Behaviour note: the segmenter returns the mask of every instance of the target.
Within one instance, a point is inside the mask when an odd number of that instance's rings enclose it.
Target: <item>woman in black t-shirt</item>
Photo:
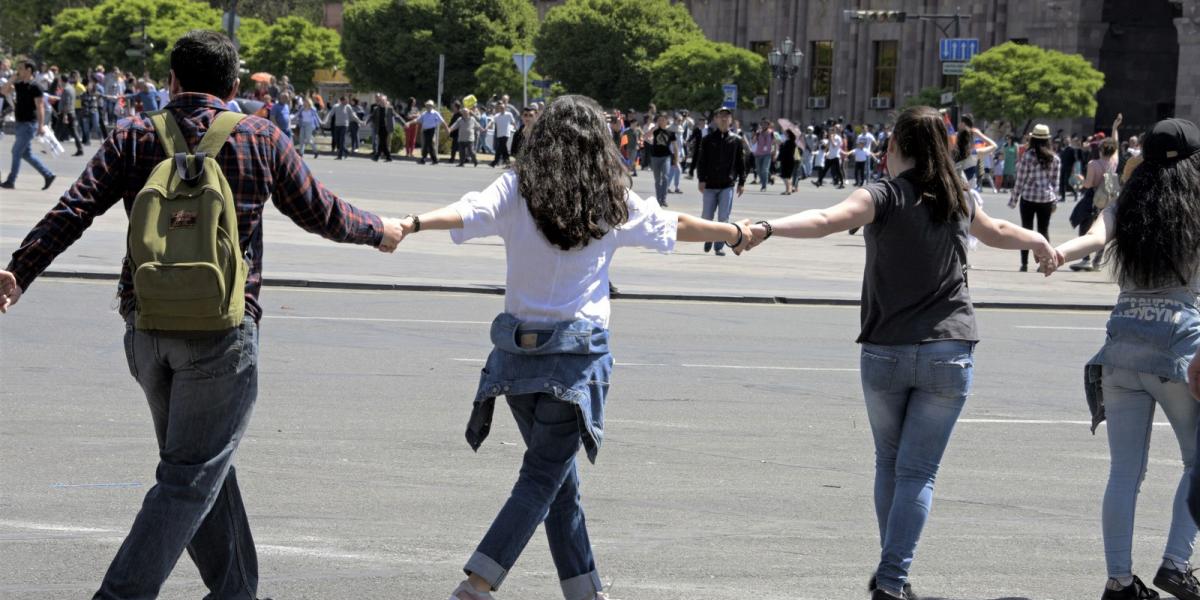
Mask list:
[[[794,193],[793,182],[793,176],[796,166],[797,137],[793,130],[789,129],[786,132],[784,141],[779,148],[779,161],[780,175],[784,182],[785,186],[785,190],[781,195],[788,195]]]
[[[973,374],[973,348],[978,339],[965,273],[968,232],[986,244],[999,248],[1032,250],[1040,262],[1057,265],[1062,259],[1042,235],[993,218],[975,208],[954,168],[945,125],[936,109],[915,106],[900,114],[888,147],[887,168],[892,177],[856,190],[842,202],[828,209],[807,211],[755,226],[752,247],[773,234],[797,238],[816,238],[864,226],[867,251],[862,300],[860,376],[875,444],[876,468],[874,495],[882,549],[881,559],[869,585],[876,600],[911,597],[908,574],[919,537],[929,513],[935,476],[953,429],[970,390]]]

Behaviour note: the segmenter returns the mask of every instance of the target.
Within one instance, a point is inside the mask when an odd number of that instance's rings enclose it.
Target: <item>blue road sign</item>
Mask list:
[[[980,44],[978,39],[970,38],[950,38],[940,40],[940,61],[949,62],[969,62],[974,55],[979,53]]]
[[[738,93],[738,89],[737,85],[731,84],[727,84],[723,86],[724,100],[723,98],[722,107],[732,109],[737,109]]]

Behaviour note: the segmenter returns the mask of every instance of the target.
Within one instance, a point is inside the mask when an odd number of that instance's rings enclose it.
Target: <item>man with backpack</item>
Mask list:
[[[93,599],[154,598],[186,548],[214,599],[255,599],[258,580],[256,553],[232,462],[256,399],[263,242],[263,212],[267,198],[302,228],[338,242],[370,245],[392,253],[402,237],[398,219],[385,220],[345,203],[315,180],[285,134],[269,121],[224,110],[238,88],[238,52],[224,34],[194,30],[178,39],[170,55],[172,101],[163,111],[122,120],[73,186],[27,236],[0,277],[0,312],[6,312],[53,259],[79,238],[95,217],[122,201],[130,219],[127,254],[118,288],[122,315],[126,318],[125,348],[130,371],[147,396],[160,451],[155,482]]]

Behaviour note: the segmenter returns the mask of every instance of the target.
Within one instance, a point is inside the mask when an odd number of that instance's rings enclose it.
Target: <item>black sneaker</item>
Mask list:
[[[899,597],[893,595],[881,589],[877,589],[872,593],[871,600],[907,600],[908,596],[904,595]]]
[[[722,257],[726,256],[725,252],[723,250],[717,249],[719,250],[715,250],[714,255]]]
[[[43,191],[47,189],[52,185],[56,178],[56,175],[52,175],[44,177],[44,185],[42,189]]]
[[[14,183],[10,181],[3,181],[5,182],[0,182],[0,189],[14,189]]]
[[[706,242],[704,245],[704,252],[708,252],[712,250],[713,244],[712,242]]]
[[[1173,595],[1179,600],[1200,600],[1200,583],[1194,575],[1194,570],[1183,572],[1165,567],[1160,567],[1153,581],[1155,587],[1165,592]]]
[[[919,598],[912,590],[911,584],[906,582],[903,588],[904,600],[920,600]],[[872,576],[868,583],[868,591],[875,592],[877,587],[876,584],[876,577]],[[890,595],[885,592],[883,598],[888,598]]]
[[[1160,597],[1158,593],[1147,588],[1140,579],[1135,576],[1131,585],[1119,590],[1114,590],[1106,588],[1100,600],[1154,600]]]

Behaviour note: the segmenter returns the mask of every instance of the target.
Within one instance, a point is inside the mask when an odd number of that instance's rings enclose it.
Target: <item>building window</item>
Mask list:
[[[878,40],[873,42],[875,64],[874,69],[873,90],[872,97],[894,99],[898,61],[898,40]]]
[[[811,83],[810,96],[829,99],[831,95],[833,64],[833,41],[811,41],[810,64],[810,79]]]
[[[768,41],[755,41],[750,43],[750,50],[755,53],[760,55],[766,58],[772,50],[772,42]]]

